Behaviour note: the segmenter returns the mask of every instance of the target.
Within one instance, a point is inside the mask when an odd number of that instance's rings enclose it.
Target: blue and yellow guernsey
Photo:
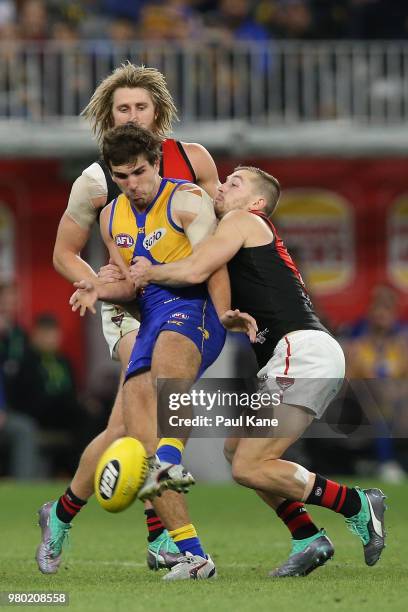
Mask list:
[[[154,265],[168,263],[182,259],[191,254],[192,249],[183,229],[174,222],[171,216],[171,205],[172,199],[179,186],[189,182],[175,179],[162,179],[157,195],[144,212],[138,212],[125,195],[121,194],[113,201],[110,218],[109,227],[110,234],[118,248],[125,263],[130,266],[132,259],[136,256],[143,256],[149,259]],[[151,284],[142,291],[139,297],[139,304],[142,316],[146,308],[154,307],[178,297],[189,299],[202,299],[208,296],[205,284],[183,288],[172,288]]]
[[[225,340],[225,333],[204,284],[182,288],[173,288],[150,284],[138,295],[138,302],[141,314],[141,323],[126,373],[126,379],[142,372],[150,369],[153,351],[157,337],[162,332],[167,331],[176,332],[189,338],[197,347],[201,355],[201,364],[197,376],[201,376],[202,372],[214,362],[221,350]],[[155,265],[165,264],[187,257],[191,252],[191,246],[182,228],[175,223],[171,216],[171,202],[179,186],[187,182],[174,179],[162,179],[158,192],[154,200],[143,213],[138,212],[124,195],[120,195],[112,204],[109,228],[110,234],[118,247],[125,264],[130,265],[134,256],[145,256]]]

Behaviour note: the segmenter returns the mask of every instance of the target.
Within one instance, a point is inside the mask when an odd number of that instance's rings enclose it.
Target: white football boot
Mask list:
[[[162,462],[156,455],[148,458],[148,469],[145,481],[139,492],[137,497],[142,501],[151,500],[156,496],[160,496],[163,490],[170,489],[182,493],[187,493],[191,485],[196,484],[193,476],[180,464],[173,464],[166,462]]]
[[[217,576],[216,568],[214,563],[210,557],[205,558],[198,555],[193,555],[189,552],[186,553],[182,560],[174,566],[172,568],[162,579],[167,581],[182,580],[186,580],[193,579],[191,580],[216,578]]]

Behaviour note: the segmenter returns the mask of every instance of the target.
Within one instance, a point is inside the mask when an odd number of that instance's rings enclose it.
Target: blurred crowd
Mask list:
[[[328,420],[337,423],[336,430],[347,437],[340,441],[329,440],[319,441],[309,440],[308,451],[317,461],[323,455],[334,463],[328,470],[337,473],[356,473],[378,477],[389,482],[398,483],[405,479],[408,466],[408,416],[406,408],[408,393],[408,330],[407,321],[401,318],[401,303],[398,293],[385,283],[373,287],[369,305],[365,315],[353,323],[332,330],[342,344],[346,359],[346,374],[347,384],[343,386],[343,391],[329,409]]]
[[[71,362],[62,350],[63,336],[57,317],[52,313],[41,313],[35,318],[32,328],[28,331],[17,321],[18,303],[18,287],[13,283],[1,283],[0,288],[0,476],[9,476],[20,479],[38,479],[52,477],[69,477],[77,466],[80,454],[90,440],[105,427],[113,401],[117,383],[115,372],[98,377],[100,382],[83,393],[78,391]]]
[[[404,0],[340,0],[227,0],[82,0],[0,0],[0,41],[18,39],[42,41],[50,39],[69,42],[86,39],[98,39],[107,42],[124,43],[136,40],[193,40],[211,44],[225,40],[314,39],[405,39],[408,32],[408,9]]]
[[[408,10],[403,0],[393,0],[391,12],[387,0],[216,0],[39,0],[0,0],[0,117],[39,119],[78,115],[86,104],[97,83],[122,62],[129,60],[135,63],[155,66],[165,74],[182,117],[187,114],[200,119],[248,119],[258,121],[283,118],[287,121],[297,117],[311,120],[374,116],[376,121],[393,120],[406,110],[405,47],[386,47],[369,53],[357,46],[344,51],[335,41],[374,40],[406,40],[408,32]],[[324,48],[311,44],[314,39],[327,41]],[[287,47],[281,42],[292,42],[292,48]],[[200,45],[192,51],[192,42]],[[293,41],[305,41],[302,46]]]

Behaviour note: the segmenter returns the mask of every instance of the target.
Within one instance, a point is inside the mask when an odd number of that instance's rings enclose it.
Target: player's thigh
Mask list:
[[[271,427],[269,433],[271,437],[259,438],[251,437],[241,438],[236,448],[233,462],[242,462],[256,463],[260,461],[265,461],[279,459],[289,447],[301,437],[313,420],[313,415],[306,409],[292,405],[281,404],[273,408],[273,417],[277,422],[277,427]]]
[[[160,333],[156,341],[152,357],[152,365],[151,369],[153,381],[159,378],[188,379],[194,380],[200,368],[202,356],[195,343],[188,337],[176,332],[164,330]]]
[[[149,454],[154,454],[158,442],[157,437],[157,409],[156,390],[153,384],[150,371],[146,371],[129,377],[123,386],[124,391],[123,395],[124,401],[123,405],[124,419],[128,434],[140,439]]]
[[[125,428],[123,416],[123,389],[124,375],[121,371],[117,392],[110,416],[108,422],[106,429],[111,434],[115,437],[121,437],[125,435]]]
[[[121,365],[122,372],[126,372],[126,371],[130,358],[137,336],[138,330],[134,330],[126,334],[118,341],[117,349],[117,354],[119,358]]]
[[[138,409],[142,408],[148,410],[152,404],[155,410],[156,404],[156,398],[154,385],[152,383],[151,371],[146,371],[130,377],[123,385],[123,401],[122,408],[127,409]]]
[[[137,330],[127,334],[120,339],[118,344],[117,351],[121,365],[122,370],[120,376],[117,393],[115,399],[106,429],[115,437],[120,437],[125,435],[125,427],[123,415],[123,395],[124,375],[137,334]]]

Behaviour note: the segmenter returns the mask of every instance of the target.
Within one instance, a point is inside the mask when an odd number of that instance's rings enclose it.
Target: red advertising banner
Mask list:
[[[70,187],[61,175],[61,162],[53,160],[0,160],[0,246],[2,279],[15,279],[19,290],[19,310],[17,314],[21,323],[29,329],[36,316],[41,313],[52,313],[58,318],[63,330],[64,344],[63,348],[76,365],[77,372],[80,378],[85,360],[82,327],[83,322],[77,315],[72,313],[68,304],[68,300],[72,292],[72,286],[53,269],[52,258],[54,243],[59,220],[66,207]],[[3,226],[6,218],[8,229]]]

